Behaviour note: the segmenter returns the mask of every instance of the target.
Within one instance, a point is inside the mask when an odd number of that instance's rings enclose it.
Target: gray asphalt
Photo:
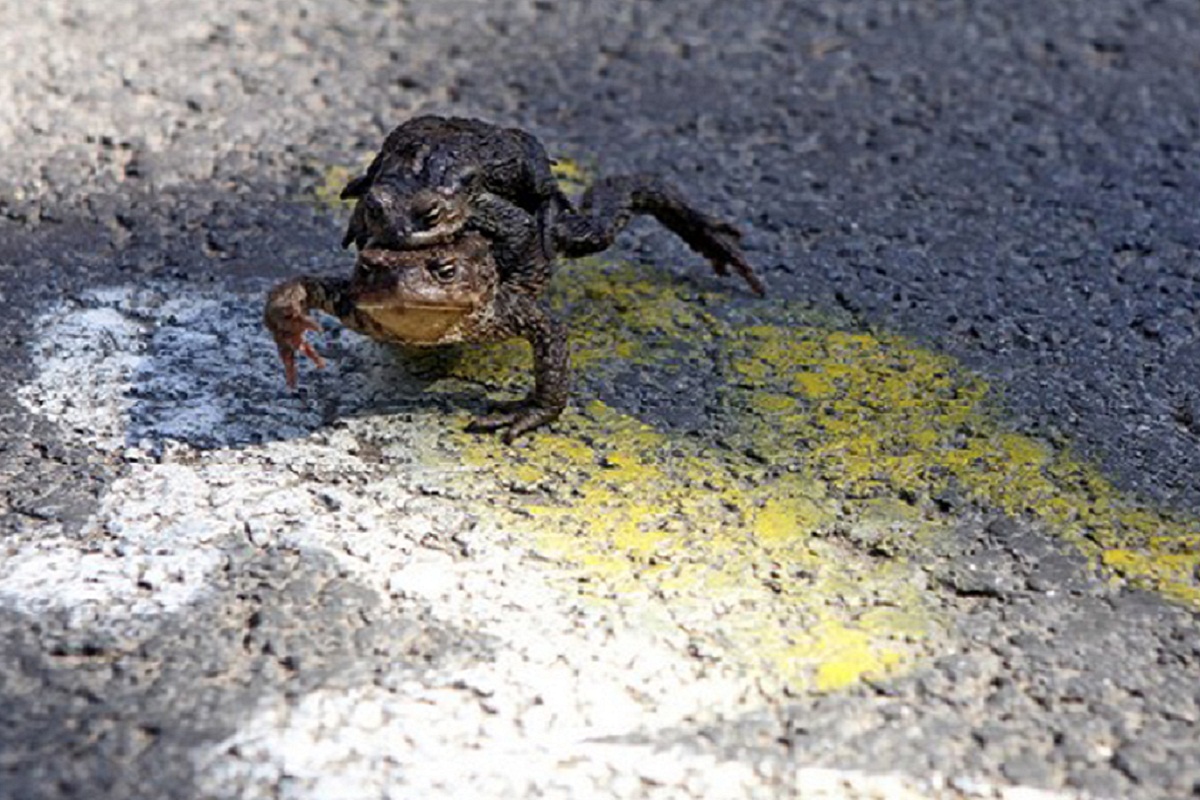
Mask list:
[[[948,1],[568,3],[542,0],[477,3],[74,2],[0,11],[0,293],[8,307],[1,320],[0,530],[9,554],[49,536],[101,548],[88,524],[138,460],[121,449],[99,450],[17,399],[18,388],[38,384],[41,316],[64,300],[95,309],[97,287],[145,287],[161,299],[241,297],[298,270],[344,270],[340,211],[312,199],[332,166],[358,166],[394,124],[419,110],[470,115],[523,127],[598,172],[667,172],[704,204],[745,227],[747,251],[775,294],[953,356],[997,386],[1006,424],[1092,460],[1119,487],[1162,509],[1200,509],[1200,13],[1194,0]],[[758,714],[657,730],[657,746],[679,745],[719,760],[903,774],[935,793],[990,797],[1008,784],[1103,797],[1200,797],[1200,621],[1195,610],[1141,590],[1114,588],[1068,548],[1024,520],[998,520],[982,508],[944,570],[983,569],[986,588],[945,580],[956,650],[934,656],[909,676],[834,693],[780,697]],[[497,647],[420,603],[379,603],[347,570],[308,553],[250,542],[223,551],[204,600],[179,613],[98,632],[63,606],[0,605],[0,797],[322,796],[321,790],[210,782],[194,754],[242,731],[246,710],[267,695],[351,690],[376,676],[422,675]],[[684,247],[651,225],[635,225],[617,253],[630,260],[688,264]],[[763,796],[792,796],[797,786],[765,779]],[[257,640],[300,655],[281,666]]]

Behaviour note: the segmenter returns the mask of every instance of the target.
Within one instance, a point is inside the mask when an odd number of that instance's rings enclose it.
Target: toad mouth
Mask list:
[[[359,299],[356,304],[361,311],[368,312],[382,312],[431,311],[459,312],[470,309],[474,306],[470,303],[424,302],[417,300],[383,299],[372,300],[368,297]]]

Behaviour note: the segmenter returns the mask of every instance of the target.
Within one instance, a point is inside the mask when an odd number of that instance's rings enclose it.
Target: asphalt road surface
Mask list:
[[[0,7],[0,383],[0,798],[449,798],[486,797],[1141,798],[1200,797],[1200,7],[1192,0],[865,0],[797,2],[352,2],[67,0]],[[770,294],[757,299],[651,222],[638,221],[604,257],[561,264],[549,301],[573,331],[573,404],[560,421],[512,446],[461,429],[491,398],[520,395],[531,375],[518,343],[417,357],[371,343],[328,320],[316,344],[331,362],[289,391],[260,315],[266,288],[297,272],[347,272],[354,256],[338,247],[347,212],[335,195],[395,125],[419,111],[475,116],[533,131],[548,147],[570,192],[599,174],[656,170],[741,229]]]

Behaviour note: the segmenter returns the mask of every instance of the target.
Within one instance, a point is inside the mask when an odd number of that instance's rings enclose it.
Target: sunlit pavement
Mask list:
[[[1,195],[6,318],[5,558],[0,564],[1,797],[1186,797],[1199,788],[1200,524],[1195,508],[1196,248],[1197,87],[1172,80],[1200,41],[1200,11],[1179,2],[1123,13],[1114,5],[936,10],[865,1],[836,9],[618,8],[596,39],[601,10],[452,3],[425,8],[312,6],[58,5],[7,12],[8,76],[0,85],[3,161],[15,180]],[[521,396],[533,376],[523,343],[413,355],[367,341],[329,320],[315,342],[330,363],[289,392],[260,314],[265,287],[286,274],[349,269],[336,190],[391,126],[416,109],[472,114],[532,128],[548,143],[569,193],[600,172],[657,167],[742,226],[772,293],[759,300],[647,223],[608,256],[562,263],[548,301],[572,329],[573,403],[560,421],[512,445],[461,430],[491,399]]]

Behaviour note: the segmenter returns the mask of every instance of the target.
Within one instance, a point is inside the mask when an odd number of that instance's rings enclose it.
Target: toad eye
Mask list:
[[[451,281],[456,277],[458,270],[458,266],[455,260],[449,259],[436,259],[431,261],[427,265],[427,269],[430,275],[437,281],[443,283],[447,283]]]

